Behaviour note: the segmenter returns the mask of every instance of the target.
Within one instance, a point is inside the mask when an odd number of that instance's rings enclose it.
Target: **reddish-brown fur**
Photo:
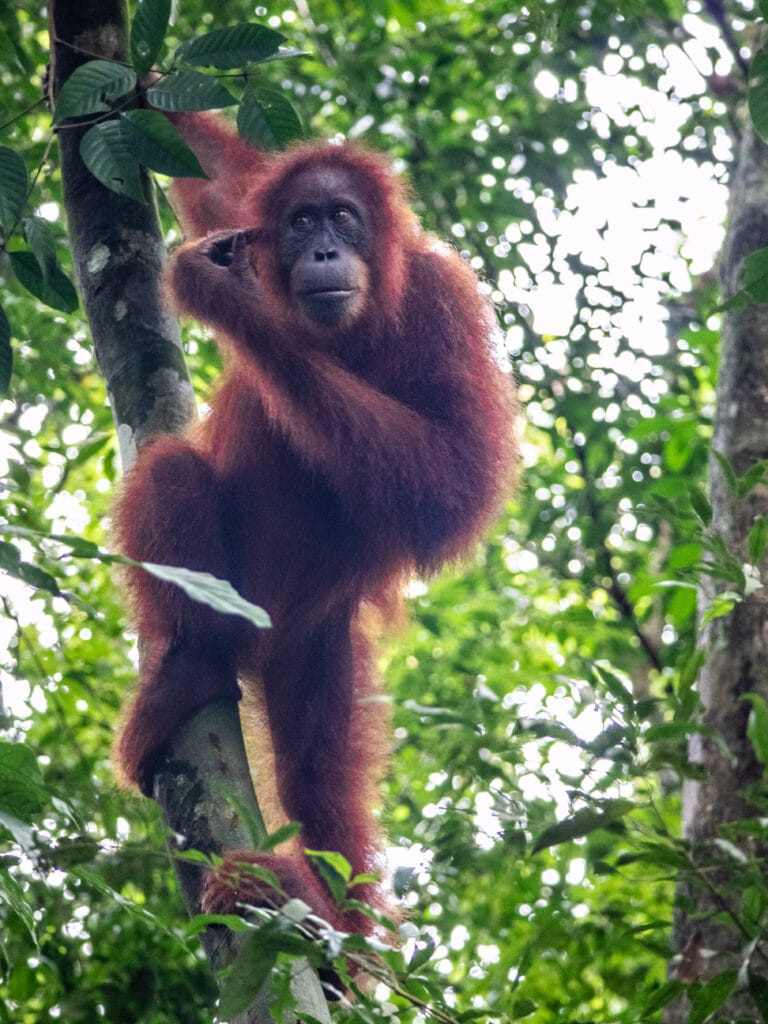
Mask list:
[[[408,572],[430,572],[467,551],[490,522],[514,461],[511,393],[489,350],[494,318],[475,276],[459,256],[420,230],[389,162],[361,148],[310,143],[273,158],[254,152],[210,115],[187,115],[174,119],[214,180],[175,183],[175,205],[190,236],[221,228],[263,228],[248,249],[248,270],[211,263],[209,239],[187,242],[173,259],[167,279],[178,306],[215,330],[225,367],[208,416],[184,438],[160,437],[145,447],[126,480],[115,513],[117,546],[130,557],[208,571],[230,580],[245,597],[267,609],[274,627],[260,633],[238,618],[221,616],[140,570],[131,571],[129,586],[143,648],[140,686],[117,744],[122,779],[148,789],[160,757],[181,724],[211,700],[239,696],[239,685],[263,688],[280,799],[288,816],[302,823],[302,846],[342,852],[356,874],[376,869],[378,835],[371,809],[385,753],[385,731],[361,615],[367,604],[388,607]],[[276,265],[277,218],[298,173],[337,167],[351,175],[372,222],[373,255],[367,260],[369,290],[361,317],[343,328],[314,331],[293,305]],[[371,930],[359,914],[340,915],[298,849],[288,856],[250,857],[277,870],[289,895],[299,895],[340,927]],[[237,899],[261,899],[259,883],[234,882],[231,868],[209,880],[205,907],[228,910]],[[377,889],[366,885],[354,894],[382,906]]]

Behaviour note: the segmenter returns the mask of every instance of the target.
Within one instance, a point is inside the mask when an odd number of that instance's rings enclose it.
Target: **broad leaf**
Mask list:
[[[36,757],[30,748],[21,743],[11,743],[2,741],[0,745],[0,810],[26,824],[30,824],[34,816],[47,804],[48,794],[42,783],[42,778]]]
[[[207,177],[197,157],[186,144],[175,127],[164,114],[155,111],[143,109],[137,109],[127,112],[122,119],[123,125],[129,134],[135,159],[156,172],[174,177]]]
[[[742,599],[742,595],[734,591],[724,591],[713,598],[708,608],[703,611],[701,622],[702,627],[709,624],[712,621],[730,614],[736,604],[740,603]]]
[[[109,901],[127,910],[133,915],[147,924],[168,934],[173,934],[172,930],[158,917],[140,903],[126,897],[116,890],[96,871],[81,864],[69,869],[69,874],[80,879],[96,891],[107,897]]]
[[[171,0],[140,0],[131,27],[130,45],[133,64],[137,74],[142,75],[149,71],[161,50],[171,15]]]
[[[35,928],[34,910],[28,901],[20,885],[6,870],[0,873],[0,904],[3,904],[19,917],[27,930],[34,944],[37,945],[37,940]]]
[[[66,118],[110,111],[114,108],[114,102],[136,88],[137,78],[133,69],[122,64],[101,60],[93,60],[77,68],[63,86],[56,100],[55,119],[58,122]]]
[[[745,257],[743,269],[743,288],[754,302],[768,302],[768,248],[761,248],[750,253]]]
[[[94,126],[82,137],[80,151],[83,161],[91,172],[104,186],[117,193],[143,203],[146,199],[141,178],[140,166],[135,157],[129,140],[120,121],[111,120]]]
[[[709,526],[712,519],[712,508],[706,496],[700,487],[692,484],[689,488],[689,497],[694,511],[705,526]]]
[[[304,129],[296,112],[288,100],[280,93],[273,90],[250,88],[249,86],[238,109],[237,124],[240,135],[255,144],[258,148],[268,150],[281,148],[293,140],[304,137]]]
[[[744,701],[748,701],[751,705],[747,726],[747,736],[752,744],[756,757],[763,766],[768,765],[768,706],[765,700],[761,695],[754,693],[746,693],[739,698]]]
[[[20,552],[16,546],[6,541],[0,541],[0,568],[12,575],[17,568],[20,561]]]
[[[593,665],[593,672],[596,677],[603,685],[625,708],[630,709],[634,707],[634,698],[630,688],[631,684],[624,674],[605,661],[601,660]]]
[[[214,30],[202,36],[196,37],[179,47],[176,53],[177,60],[181,63],[202,67],[214,67],[221,70],[232,70],[242,68],[249,64],[259,63],[276,54],[280,45],[287,39],[282,34],[259,24],[245,23]]]
[[[585,836],[598,829],[605,828],[613,824],[633,809],[633,802],[624,798],[607,802],[600,809],[584,808],[577,811],[570,817],[544,830],[534,843],[532,849],[534,853],[551,846]]]
[[[246,1009],[266,981],[279,953],[284,952],[296,956],[305,956],[315,965],[321,961],[320,950],[309,941],[302,938],[293,931],[282,930],[272,925],[267,925],[256,930],[245,940],[234,962],[223,988],[219,1010],[220,1017],[227,1019]]]
[[[246,939],[237,956],[229,976],[223,987],[219,1009],[219,1014],[225,1019],[235,1016],[246,1009],[268,978],[271,970],[277,960],[278,950],[261,941],[261,930]]]
[[[48,280],[44,279],[35,255],[29,251],[14,251],[8,253],[14,273],[21,284],[37,298],[53,308],[66,313],[73,313],[78,307],[78,296],[73,284],[58,266],[54,266],[49,273]]]
[[[159,579],[176,584],[191,598],[207,605],[222,613],[236,615],[244,618],[261,628],[269,628],[272,623],[264,610],[241,597],[228,581],[216,577],[209,573],[196,571],[185,568],[157,564],[149,562],[140,562],[144,569]]]
[[[762,515],[757,515],[750,530],[748,541],[750,562],[754,565],[758,564],[765,553],[768,542],[768,518]]]
[[[737,971],[727,971],[710,978],[691,998],[691,1005],[689,1018],[689,1024],[701,1024],[717,1010],[722,1006],[733,990],[737,981]]]
[[[214,78],[201,72],[189,69],[185,69],[174,75],[166,77],[147,90],[147,100],[154,107],[165,112],[190,112],[222,108],[233,105],[237,102],[234,96]]]
[[[330,851],[307,850],[307,854],[314,860],[316,864],[323,863],[329,865],[345,882],[349,882],[352,877],[352,869],[348,860],[342,855],[336,852]]]
[[[672,979],[659,986],[647,999],[643,1005],[642,1012],[643,1017],[649,1016],[666,1006],[681,993],[684,991],[685,987],[683,983],[677,979]]]
[[[23,234],[37,260],[43,279],[47,281],[51,272],[57,263],[54,237],[47,222],[42,218],[35,216],[25,217],[23,223]]]
[[[750,252],[745,257],[742,272],[742,289],[721,306],[721,310],[727,311],[743,308],[757,302],[763,303],[768,302],[768,248],[763,248]]]
[[[28,190],[28,178],[24,160],[16,151],[4,146],[0,148],[0,224],[8,234],[19,218],[26,202]]]
[[[43,590],[57,597],[61,593],[58,583],[55,578],[48,573],[36,566],[28,562],[20,562],[15,575],[23,582],[37,589]]]

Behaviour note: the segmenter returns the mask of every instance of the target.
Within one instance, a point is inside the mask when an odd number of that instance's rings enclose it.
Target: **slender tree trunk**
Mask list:
[[[195,414],[194,398],[184,361],[177,322],[162,306],[158,285],[165,253],[149,179],[143,180],[147,202],[142,204],[106,189],[91,175],[80,158],[79,141],[90,126],[79,119],[77,124],[64,122],[59,131],[64,199],[78,283],[93,336],[94,347],[112,405],[124,467],[132,464],[138,447],[156,433],[181,431]],[[183,728],[155,781],[155,798],[161,804],[171,835],[184,837],[185,848],[220,854],[225,848],[248,848],[252,840],[236,806],[263,829],[243,743],[236,703],[223,701],[206,708]],[[127,0],[51,0],[48,11],[51,42],[51,106],[64,82],[79,65],[95,57],[123,62],[128,53]],[[291,986],[299,1009],[321,1021],[330,1020],[317,976],[299,963]],[[202,939],[213,969],[225,967],[235,957],[242,939],[223,928],[210,928]],[[201,867],[183,862],[176,867],[179,883],[190,913],[199,912]],[[270,1021],[269,992],[264,989],[235,1024],[265,1024]]]
[[[716,842],[725,823],[758,815],[754,798],[767,795],[763,770],[746,735],[750,703],[740,698],[749,693],[768,699],[768,594],[762,585],[725,616],[711,621],[702,634],[707,657],[698,682],[706,722],[713,730],[712,737],[693,737],[690,759],[706,771],[703,780],[686,780],[683,791],[683,828],[696,870],[680,880],[673,936],[673,971],[683,980],[705,979],[726,970],[741,971],[734,993],[717,1017],[761,1019],[745,985],[750,973],[768,974],[765,952],[753,943],[742,910],[743,885],[738,878],[739,864]],[[724,314],[713,449],[726,458],[738,476],[744,474],[757,460],[768,459],[768,305],[753,305]],[[724,295],[727,300],[740,289],[744,257],[768,244],[768,147],[747,127],[732,182],[730,220],[720,268]],[[768,489],[761,485],[741,498],[733,494],[718,462],[711,460],[712,532],[720,535],[742,564],[749,563],[748,537],[756,516],[768,514]],[[702,589],[702,607],[708,607],[715,593],[733,586],[710,580]],[[666,1017],[671,1021],[688,1021],[683,1000]],[[768,848],[753,845],[747,855],[765,859]],[[768,579],[768,564],[764,558],[760,568],[763,579]]]

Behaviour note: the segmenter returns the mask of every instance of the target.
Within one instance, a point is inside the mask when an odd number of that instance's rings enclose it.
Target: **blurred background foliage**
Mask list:
[[[500,312],[500,354],[511,363],[525,406],[525,479],[489,543],[470,563],[411,589],[412,624],[387,644],[382,661],[394,707],[396,746],[383,809],[396,883],[419,935],[406,948],[445,1015],[492,1021],[633,1021],[656,1018],[664,998],[674,879],[691,865],[679,840],[679,788],[688,772],[686,741],[696,709],[697,616],[728,611],[696,607],[701,562],[743,590],[739,569],[710,533],[704,486],[717,366],[718,299],[712,267],[721,241],[733,149],[745,115],[745,82],[739,66],[755,32],[752,3],[730,3],[724,29],[697,0],[623,4],[442,0],[299,0],[252,7],[238,0],[181,0],[169,43],[227,24],[260,19],[308,55],[260,68],[260,81],[287,94],[312,134],[352,136],[391,154],[413,182],[416,208],[427,226],[459,247],[487,281]],[[110,413],[81,312],[60,313],[30,296],[13,276],[7,252],[27,248],[17,231],[0,254],[3,306],[12,332],[13,378],[0,408],[0,665],[4,729],[0,765],[0,1022],[201,1022],[210,1020],[214,984],[184,921],[154,804],[117,791],[108,758],[119,707],[134,675],[135,656],[109,566],[44,537],[52,533],[104,544],[118,467]],[[62,269],[70,271],[54,135],[41,92],[49,42],[44,11],[6,0],[0,32],[0,143],[22,154],[33,184],[28,208],[49,223]],[[427,1019],[413,1001],[381,988],[352,1008],[333,1010],[351,1020]],[[204,332],[189,326],[184,337],[193,381],[201,399],[217,371],[217,354]],[[768,893],[757,877],[749,910],[760,928]],[[160,209],[170,243],[178,236],[161,193]]]

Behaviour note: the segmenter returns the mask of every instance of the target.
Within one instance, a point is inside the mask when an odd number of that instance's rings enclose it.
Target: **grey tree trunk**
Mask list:
[[[79,289],[92,331],[95,353],[104,376],[116,424],[124,468],[131,465],[140,446],[156,433],[181,431],[195,414],[194,398],[183,357],[178,324],[162,305],[158,286],[165,252],[148,178],[143,181],[147,202],[142,204],[106,189],[89,172],[79,156],[80,139],[91,125],[80,120],[60,125],[59,136],[65,205]],[[155,793],[172,836],[183,836],[185,848],[220,854],[227,848],[248,848],[252,839],[238,809],[244,809],[251,823],[263,826],[250,775],[236,703],[224,702],[207,707],[182,730],[155,781]],[[127,0],[50,0],[49,9],[51,48],[50,96],[53,108],[60,88],[76,67],[94,57],[124,62],[128,52]],[[322,1022],[331,1020],[317,975],[300,962],[294,972],[292,987],[298,1009]],[[224,928],[208,929],[203,941],[211,966],[217,970],[229,964],[237,953],[241,941]],[[198,913],[202,874],[199,865],[177,864],[179,884],[190,913]],[[249,1008],[232,1024],[266,1024],[271,1021],[268,991],[262,990]]]
[[[673,973],[685,981],[704,980],[725,970],[740,971],[733,995],[715,1018],[762,1019],[748,991],[749,974],[768,974],[765,952],[755,944],[742,912],[743,883],[739,877],[740,865],[718,841],[726,823],[758,815],[753,798],[767,795],[763,770],[746,735],[750,706],[742,695],[754,693],[768,699],[768,592],[760,585],[728,614],[711,622],[702,633],[706,659],[698,681],[705,721],[714,730],[711,737],[695,736],[690,745],[690,759],[706,771],[703,780],[686,780],[683,790],[683,833],[690,846],[694,869],[679,881],[673,936]],[[753,305],[724,314],[713,446],[741,476],[760,459],[768,459],[768,305]],[[768,149],[749,126],[745,132],[732,182],[729,224],[720,269],[724,298],[731,298],[740,288],[744,257],[768,245]],[[743,565],[749,563],[748,536],[757,515],[768,516],[768,489],[761,484],[742,497],[734,495],[718,462],[712,458],[710,493],[713,516],[710,530],[720,536]],[[711,579],[702,588],[701,607],[707,607],[715,594],[734,586]],[[678,1002],[666,1016],[670,1022],[688,1021],[685,1000]],[[755,846],[746,852],[752,857],[765,858],[768,849]],[[759,568],[763,579],[768,579],[768,565],[765,558]]]

